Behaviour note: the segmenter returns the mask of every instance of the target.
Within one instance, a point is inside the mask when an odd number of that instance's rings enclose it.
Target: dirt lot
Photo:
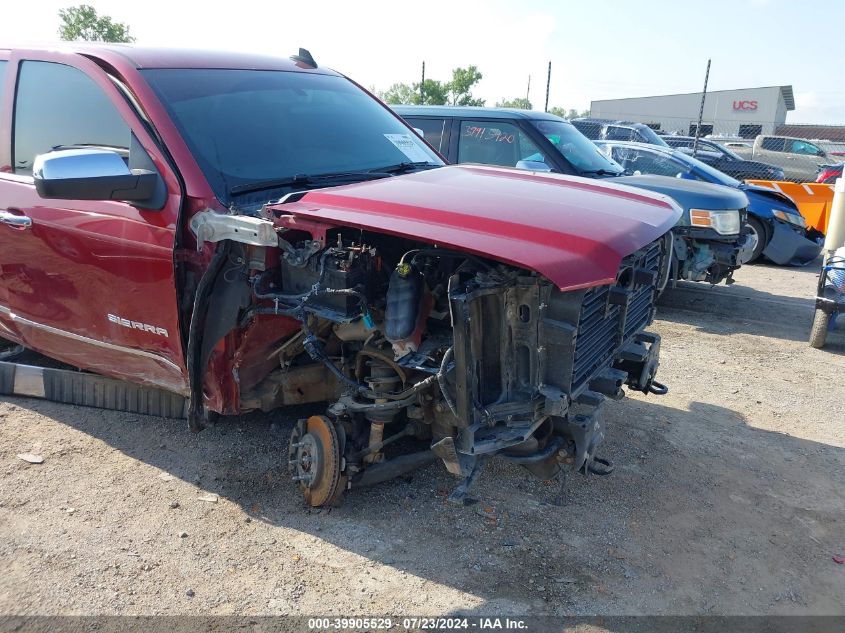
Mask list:
[[[557,488],[533,480],[515,464],[493,462],[475,489],[480,504],[458,509],[444,500],[455,481],[437,464],[403,480],[349,494],[344,505],[329,512],[308,512],[287,476],[284,455],[291,419],[308,411],[232,420],[193,436],[184,422],[9,398],[0,406],[0,614],[427,614],[845,614],[845,568],[831,559],[845,552],[845,335],[838,334],[825,352],[807,347],[816,270],[750,266],[740,271],[736,286],[710,288],[690,283],[667,294],[654,327],[664,338],[661,377],[672,389],[666,397],[636,395],[608,407],[608,438],[603,453],[618,465],[611,477],[569,478],[563,507],[550,505]],[[15,456],[26,451],[44,456],[44,464],[30,465]]]

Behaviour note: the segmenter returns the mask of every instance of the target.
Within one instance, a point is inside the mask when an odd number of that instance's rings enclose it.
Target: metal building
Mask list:
[[[757,134],[773,134],[777,127],[784,124],[787,112],[795,109],[792,85],[710,91],[706,95],[702,124],[702,135],[739,136],[745,138],[754,138]],[[662,131],[691,135],[695,133],[701,101],[701,92],[693,93],[592,101],[590,113],[591,117],[642,122]]]

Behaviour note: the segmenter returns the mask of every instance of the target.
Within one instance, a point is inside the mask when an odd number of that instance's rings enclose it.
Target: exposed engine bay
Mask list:
[[[487,458],[497,455],[515,461],[543,480],[554,478],[565,465],[583,473],[608,474],[613,465],[596,454],[604,435],[602,409],[605,398],[623,398],[622,386],[659,395],[667,388],[656,381],[660,338],[643,330],[653,319],[656,296],[671,246],[671,233],[624,258],[614,284],[563,292],[540,274],[460,251],[358,229],[313,223],[285,215],[274,217],[276,236],[268,237],[266,220],[253,231],[241,225],[252,218],[231,217],[238,231],[216,229],[217,248],[228,249],[215,284],[236,288],[219,294],[235,304],[241,341],[262,341],[264,353],[236,355],[241,408],[270,410],[283,405],[330,401],[326,414],[299,421],[293,431],[287,461],[292,476],[311,506],[337,503],[348,488],[379,483],[439,459],[460,481],[450,499],[461,503]],[[214,230],[195,231],[208,240]]]

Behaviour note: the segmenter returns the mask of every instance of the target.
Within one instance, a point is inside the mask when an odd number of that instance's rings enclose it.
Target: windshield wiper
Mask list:
[[[320,174],[316,175],[298,174],[291,177],[258,181],[234,186],[229,191],[230,196],[238,195],[266,190],[292,186],[303,186],[317,184],[324,184],[328,182],[359,182],[388,177],[392,174],[382,171],[373,171],[369,172],[347,172],[331,174]]]
[[[581,170],[580,174],[592,174],[602,176],[618,176],[623,174],[623,172],[609,170],[603,169],[587,170]]]
[[[237,185],[228,190],[231,196],[290,186],[304,186],[318,184],[349,182],[360,182],[384,178],[404,173],[424,167],[440,167],[436,164],[427,162],[405,162],[361,172],[343,172],[312,175],[300,174],[285,178],[272,179]]]
[[[404,162],[384,167],[377,168],[370,171],[369,173],[380,172],[378,173],[398,174],[405,173],[417,169],[428,167],[440,167],[440,165],[426,161],[419,161],[417,162]]]

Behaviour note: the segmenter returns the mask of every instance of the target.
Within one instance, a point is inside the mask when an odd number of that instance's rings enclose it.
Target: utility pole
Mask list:
[[[550,86],[551,66],[551,62],[550,60],[548,67],[547,84],[546,91],[545,106],[544,111],[548,113],[549,92]]]
[[[698,141],[700,136],[703,117],[703,113],[708,83],[711,60],[708,59],[703,90],[700,105],[700,109],[693,147],[693,157],[695,157],[697,153],[697,149]]]
[[[420,87],[420,104],[423,105],[424,103],[424,93],[425,71],[425,60],[422,63],[422,71]]]
[[[530,90],[531,80],[531,76],[529,73],[526,95],[526,101],[530,101]]]

